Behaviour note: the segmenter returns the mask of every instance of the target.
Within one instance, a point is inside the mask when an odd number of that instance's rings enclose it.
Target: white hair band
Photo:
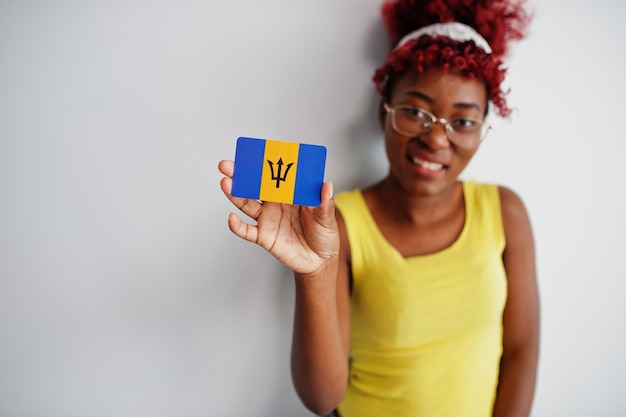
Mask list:
[[[442,36],[459,42],[472,41],[476,44],[476,46],[484,50],[487,54],[491,54],[492,50],[485,38],[480,35],[476,30],[469,26],[459,22],[451,22],[447,23],[439,23],[428,25],[408,34],[401,39],[396,46],[395,49],[397,49],[409,41],[420,37],[424,35],[435,36]]]

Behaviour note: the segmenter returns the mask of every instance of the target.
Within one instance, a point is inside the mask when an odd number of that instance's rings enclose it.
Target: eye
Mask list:
[[[407,106],[399,107],[398,106],[397,110],[400,116],[408,120],[416,122],[425,123],[431,123],[433,120],[429,113],[424,110],[418,108]]]
[[[465,118],[456,118],[458,119],[453,119],[450,123],[455,131],[464,132],[473,132],[480,129],[482,122],[476,120]]]

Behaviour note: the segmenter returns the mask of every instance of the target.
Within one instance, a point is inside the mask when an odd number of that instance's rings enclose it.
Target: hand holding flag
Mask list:
[[[236,197],[233,193],[237,162],[225,160],[219,163],[219,171],[226,176],[220,182],[223,191],[229,200],[244,214],[256,221],[256,225],[246,223],[234,213],[230,213],[228,223],[230,230],[239,237],[257,244],[267,250],[283,264],[300,274],[312,274],[332,265],[336,261],[339,248],[339,238],[332,195],[332,184],[320,182],[317,194],[319,202],[317,207],[296,204],[259,201],[260,194],[246,197]],[[277,180],[283,187],[283,177],[289,177],[285,173],[296,169],[295,165],[291,166],[290,171],[286,171],[291,159],[283,157],[281,175],[277,174],[279,158],[275,159],[274,172],[274,186]],[[266,162],[271,182],[271,170]],[[293,184],[293,191],[297,190],[297,184]]]

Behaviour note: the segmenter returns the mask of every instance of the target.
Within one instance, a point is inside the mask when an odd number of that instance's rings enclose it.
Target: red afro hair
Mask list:
[[[499,115],[506,118],[512,112],[507,106],[505,97],[507,93],[500,88],[506,73],[502,60],[507,54],[510,41],[525,38],[525,30],[531,18],[524,8],[526,0],[387,0],[382,4],[381,13],[392,45],[396,45],[402,37],[425,26],[436,23],[460,22],[473,28],[485,38],[492,49],[492,54],[487,54],[472,41],[458,42],[445,37],[423,35],[417,39],[409,41],[399,48],[394,49],[387,55],[386,62],[376,70],[373,79],[379,92],[387,96],[390,92],[391,79],[410,69],[415,69],[420,73],[431,67],[456,70],[469,77],[476,77],[484,81],[488,94],[488,99],[494,104]]]

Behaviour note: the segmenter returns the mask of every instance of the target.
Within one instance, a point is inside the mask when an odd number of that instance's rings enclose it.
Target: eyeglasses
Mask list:
[[[392,126],[397,133],[407,136],[414,137],[429,132],[436,123],[441,123],[444,127],[446,136],[451,143],[460,147],[470,148],[475,146],[485,139],[491,128],[489,124],[482,121],[469,118],[456,118],[449,121],[443,118],[438,118],[431,113],[423,109],[406,105],[390,106],[384,102],[384,108],[391,116]]]

